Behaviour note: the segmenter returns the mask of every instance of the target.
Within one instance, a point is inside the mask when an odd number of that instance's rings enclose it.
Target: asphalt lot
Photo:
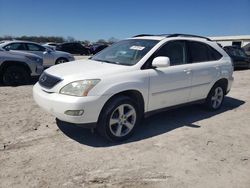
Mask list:
[[[223,108],[216,112],[207,112],[199,105],[190,106],[157,114],[147,119],[138,129],[133,137],[124,143],[112,144],[105,141],[96,134],[84,129],[67,124],[57,123],[54,117],[45,112],[36,105],[32,97],[32,85],[15,87],[0,87],[0,188],[15,187],[117,187],[160,187],[164,188],[169,187],[211,188],[217,187],[250,188],[250,70],[241,70],[234,73],[235,80],[231,91],[225,100]]]

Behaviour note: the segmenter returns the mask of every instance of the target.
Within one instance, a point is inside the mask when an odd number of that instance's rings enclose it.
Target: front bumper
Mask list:
[[[97,96],[77,97],[59,94],[57,93],[51,93],[44,91],[42,87],[37,82],[33,88],[33,97],[36,103],[42,108],[59,119],[59,120],[71,123],[78,124],[92,124],[97,122],[102,108],[109,97],[107,96]],[[83,115],[79,116],[75,116],[67,115],[64,113],[69,110],[84,110],[84,111]]]
[[[31,73],[31,76],[37,76],[41,75],[44,69],[45,68],[41,65],[37,65],[34,72]]]

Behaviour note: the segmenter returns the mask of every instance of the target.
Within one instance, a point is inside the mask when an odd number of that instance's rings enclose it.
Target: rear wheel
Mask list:
[[[130,137],[133,133],[141,118],[141,115],[135,102],[128,97],[124,96],[120,96],[120,97],[115,98],[106,105],[105,106],[100,115],[97,128],[98,132],[107,139],[113,141],[122,141]]]
[[[2,80],[4,85],[10,85],[14,86],[27,84],[30,80],[30,75],[28,71],[23,67],[19,66],[9,66],[4,70]]]
[[[64,58],[61,58],[57,59],[55,64],[61,64],[69,61],[67,60],[69,59]]]
[[[210,91],[206,100],[206,105],[208,108],[208,109],[213,111],[218,110],[221,106],[223,102],[225,94],[225,92],[223,86],[219,84],[215,84],[211,90]]]

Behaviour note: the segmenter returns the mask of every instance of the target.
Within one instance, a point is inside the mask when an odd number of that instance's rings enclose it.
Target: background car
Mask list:
[[[33,42],[23,41],[5,41],[0,44],[0,45],[3,49],[7,50],[22,51],[32,53],[37,55],[43,58],[43,66],[45,67],[49,67],[53,65],[75,60],[73,56],[69,53],[58,51],[53,50],[45,47]]]
[[[226,51],[231,58],[233,62],[234,68],[250,68],[250,59],[242,48],[235,46],[225,46],[223,49]]]
[[[63,43],[57,46],[56,49],[57,50],[63,51],[66,52],[73,54],[88,55],[90,54],[90,50],[82,45],[82,44],[75,42],[70,42],[66,43]]]
[[[49,48],[53,50],[56,50],[56,46],[59,44],[56,43],[49,42],[42,45],[43,46]]]
[[[247,55],[250,57],[250,43],[245,46],[243,48]]]
[[[40,75],[43,71],[43,62],[42,58],[34,54],[22,52],[12,51],[7,51],[1,48],[0,49],[0,81],[5,85],[16,85],[25,84],[29,82],[31,76],[36,76]]]
[[[95,44],[90,47],[91,54],[95,54],[99,52],[109,46],[105,44]]]

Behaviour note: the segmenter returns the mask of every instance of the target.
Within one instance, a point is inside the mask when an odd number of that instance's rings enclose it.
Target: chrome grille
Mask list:
[[[44,72],[40,77],[39,80],[39,84],[43,87],[50,89],[60,82],[61,81],[63,80],[59,78],[48,74]]]

